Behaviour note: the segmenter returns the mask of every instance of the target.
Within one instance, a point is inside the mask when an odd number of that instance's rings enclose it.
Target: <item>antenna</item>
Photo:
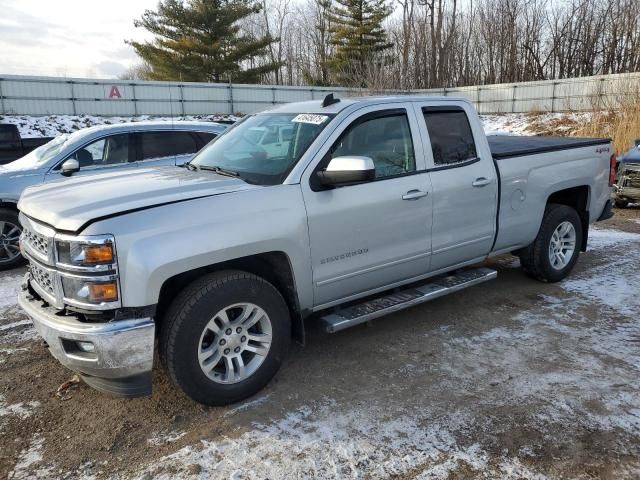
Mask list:
[[[333,93],[329,93],[324,99],[322,103],[322,107],[326,107],[334,104],[340,102],[340,99],[334,98]]]

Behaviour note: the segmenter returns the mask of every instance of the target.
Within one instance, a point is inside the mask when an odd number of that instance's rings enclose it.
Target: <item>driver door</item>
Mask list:
[[[427,273],[430,265],[432,209],[430,176],[427,172],[417,120],[412,109],[407,109],[404,104],[387,104],[359,110],[344,121],[345,128],[336,131],[318,154],[316,161],[305,174],[301,185],[306,208],[310,242],[315,308],[319,309],[398,284]],[[315,173],[325,167],[331,159],[342,156],[366,156],[373,160],[375,167],[375,179],[367,182],[327,189],[314,186]]]
[[[134,155],[134,147],[131,135],[126,133],[108,136],[93,141],[78,149],[49,171],[46,176],[45,181],[49,181],[59,178],[67,178],[61,174],[61,167],[64,162],[69,159],[76,159],[80,166],[80,170],[71,176],[86,175],[104,173],[116,170],[135,168]]]

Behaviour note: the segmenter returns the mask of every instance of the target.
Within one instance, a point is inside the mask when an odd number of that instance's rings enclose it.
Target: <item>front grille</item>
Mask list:
[[[54,297],[55,297],[55,281],[54,274],[47,270],[41,267],[34,262],[30,262],[29,266],[32,280],[41,288],[47,293]]]
[[[623,186],[634,188],[640,188],[640,171],[637,171],[629,170],[625,172],[625,185]]]
[[[31,230],[27,226],[23,229],[21,241],[27,244],[31,249],[40,254],[45,258],[48,258],[49,254],[48,250],[49,246],[49,241],[46,237],[35,232]]]

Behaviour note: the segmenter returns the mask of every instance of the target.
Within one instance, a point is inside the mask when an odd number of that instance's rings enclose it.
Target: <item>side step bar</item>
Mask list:
[[[338,308],[320,318],[329,333],[333,333],[409,307],[426,302],[480,283],[497,278],[497,271],[482,267],[473,269],[462,270],[429,279],[425,283],[414,285],[403,290],[397,290],[393,293],[375,298],[343,308]]]

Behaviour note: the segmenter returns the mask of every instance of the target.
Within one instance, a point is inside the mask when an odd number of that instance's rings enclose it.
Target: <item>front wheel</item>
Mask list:
[[[291,331],[289,312],[286,303],[276,288],[260,277],[242,271],[222,271],[205,276],[186,287],[173,302],[161,327],[160,348],[161,359],[168,369],[172,379],[190,398],[207,405],[224,405],[242,400],[258,392],[268,383],[278,370],[289,347]]]
[[[19,244],[20,235],[22,230],[18,219],[18,215],[17,211],[3,208],[0,208],[0,271],[2,271],[14,268],[24,263],[24,259],[21,254]]]
[[[625,208],[629,205],[629,201],[627,200],[619,199],[615,199],[614,201],[614,205],[618,208]]]
[[[568,206],[556,204],[549,204],[546,208],[540,229],[536,238],[533,243],[519,252],[520,261],[523,268],[529,275],[541,281],[548,282],[556,282],[565,278],[574,267],[579,255],[583,234],[581,221],[576,211]]]

